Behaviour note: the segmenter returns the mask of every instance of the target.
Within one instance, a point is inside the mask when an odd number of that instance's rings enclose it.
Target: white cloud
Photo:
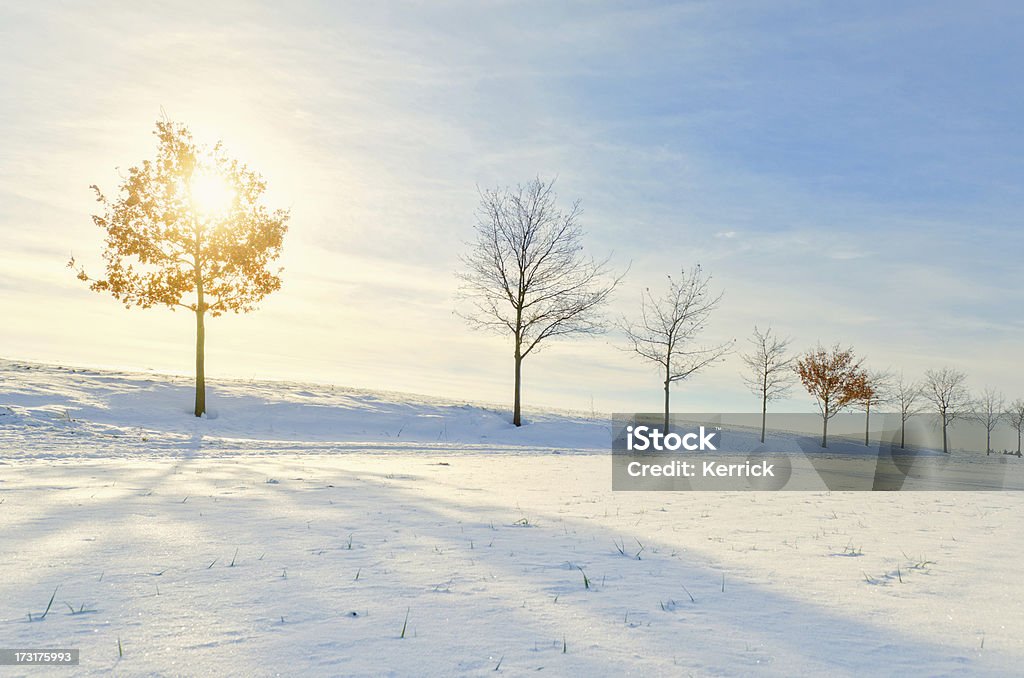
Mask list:
[[[765,74],[760,62],[802,41],[843,43],[845,25],[858,45],[876,30],[856,21],[793,26],[790,33],[760,30],[756,20],[778,21],[771,11],[742,21],[710,4],[653,6],[631,11],[614,4],[579,10],[556,5],[431,4],[350,6],[204,3],[202,12],[156,4],[7,8],[0,83],[12,96],[0,104],[5,151],[0,163],[0,316],[0,353],[44,359],[188,369],[191,326],[181,314],[126,309],[79,286],[62,264],[70,253],[97,264],[101,233],[88,220],[94,205],[87,184],[117,185],[117,172],[152,153],[151,125],[162,106],[265,174],[273,203],[292,207],[293,220],[284,250],[285,288],[250,317],[218,319],[210,331],[211,371],[222,374],[301,376],[366,386],[504,401],[508,387],[508,342],[470,332],[452,313],[457,255],[472,223],[477,189],[557,174],[562,199],[582,198],[590,249],[634,266],[611,314],[631,313],[640,288],[662,284],[664,275],[701,261],[727,293],[708,338],[745,337],[754,323],[771,323],[803,343],[849,341],[880,363],[914,367],[962,359],[1010,390],[1021,374],[997,367],[999,353],[976,349],[983,340],[1007,347],[1019,326],[1005,317],[1021,300],[1012,253],[1021,251],[1021,235],[990,232],[991,246],[962,233],[969,223],[1002,223],[1012,215],[991,200],[965,199],[954,208],[844,184],[855,172],[836,165],[828,176],[805,177],[805,150],[778,146],[758,128],[794,110],[783,99],[824,105],[801,67]],[[553,347],[527,365],[529,399],[587,409],[592,395],[603,409],[658,407],[650,373],[609,344],[608,339]],[[818,60],[823,78],[862,97],[884,96],[891,84]],[[715,390],[717,402],[746,403],[734,366],[710,371],[700,388]],[[858,126],[877,122],[870,108],[853,112],[850,149],[863,143]],[[765,152],[748,158],[735,141],[754,134]],[[824,125],[808,107],[795,125]],[[783,120],[770,133],[793,135]]]

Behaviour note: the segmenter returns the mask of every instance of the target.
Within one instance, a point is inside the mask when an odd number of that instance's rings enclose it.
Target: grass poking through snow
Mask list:
[[[51,596],[45,610],[41,616],[34,618],[31,612],[28,613],[29,620],[30,622],[37,621],[44,621],[51,608],[55,598],[57,592],[60,586],[58,585]]]
[[[400,639],[404,639],[406,637],[407,627],[410,612],[411,608],[407,608],[407,612],[403,624],[400,635]]]

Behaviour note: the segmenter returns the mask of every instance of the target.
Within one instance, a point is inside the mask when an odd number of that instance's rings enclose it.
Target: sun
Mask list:
[[[224,215],[230,209],[236,198],[235,191],[222,174],[213,170],[201,169],[192,174],[189,189],[192,203],[196,211],[201,217],[208,218]]]

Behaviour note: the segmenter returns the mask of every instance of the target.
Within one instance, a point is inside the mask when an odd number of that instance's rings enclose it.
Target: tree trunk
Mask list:
[[[206,412],[205,389],[205,330],[204,319],[205,311],[202,309],[200,301],[200,306],[196,313],[196,369],[195,392],[195,404],[194,413],[196,417],[200,417]]]
[[[760,441],[763,444],[765,441],[766,424],[766,420],[767,398],[765,397],[762,402],[762,421]]]
[[[827,426],[829,417],[829,413],[828,404],[826,403],[824,408],[823,421],[823,429],[822,442],[821,447],[826,448],[827,446]]]
[[[866,417],[865,440],[865,446],[869,446],[870,418],[870,401],[866,405]]]
[[[664,382],[664,409],[663,434],[667,435],[669,431],[670,411],[670,388],[671,382],[668,374],[666,371],[666,378]]]
[[[513,424],[518,427],[522,425],[521,418],[521,367],[523,358],[521,354],[521,350],[518,342],[517,342],[514,359],[515,359],[514,392],[514,399]]]
[[[1018,457],[1020,457],[1022,452],[1021,447],[1021,438],[1022,438],[1020,429],[1018,429],[1018,448],[1017,453]]]
[[[905,435],[906,419],[902,419],[901,424],[901,446],[900,444],[901,449],[905,449]]]
[[[764,370],[761,374],[761,443],[764,444],[765,438],[765,422],[768,417],[768,359],[766,355],[765,359]]]
[[[947,430],[948,424],[945,415],[943,415],[942,418],[943,447],[943,452],[948,454],[948,441]]]
[[[204,296],[203,264],[202,255],[202,232],[197,221],[195,225],[195,246],[193,263],[194,267],[196,299],[196,375],[194,415],[200,418],[206,411],[205,386],[205,330],[204,319],[206,308]]]
[[[986,438],[986,454],[988,457],[991,453],[991,444],[990,440],[991,434],[991,429],[987,429]]]

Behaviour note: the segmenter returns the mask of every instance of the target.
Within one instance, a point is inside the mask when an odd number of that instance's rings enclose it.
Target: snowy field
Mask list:
[[[729,676],[734,675],[1019,675],[1024,658],[1024,583],[1018,569],[1024,553],[1024,494],[1011,492],[795,493],[612,493],[607,421],[569,414],[529,414],[530,425],[516,431],[501,411],[460,403],[298,384],[227,382],[212,385],[210,419],[189,417],[190,381],[181,378],[75,370],[0,361],[0,648],[81,648],[79,668],[0,668],[0,675],[367,675]]]

